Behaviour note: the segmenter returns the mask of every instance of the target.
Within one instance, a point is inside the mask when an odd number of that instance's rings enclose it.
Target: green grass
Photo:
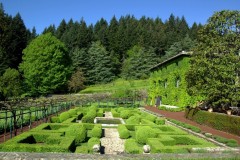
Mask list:
[[[106,84],[102,84],[90,86],[80,92],[81,93],[97,93],[110,92],[114,92],[128,89],[129,90],[133,90],[148,89],[149,87],[149,80],[129,80],[129,81],[121,79],[118,79],[113,82]]]

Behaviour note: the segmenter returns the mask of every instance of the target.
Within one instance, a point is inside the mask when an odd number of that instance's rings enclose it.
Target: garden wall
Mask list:
[[[185,116],[186,118],[194,121],[200,124],[203,124],[216,129],[224,131],[240,136],[240,117],[227,115],[228,114],[224,114],[213,112],[209,112],[201,110],[194,108],[187,108],[185,111]]]

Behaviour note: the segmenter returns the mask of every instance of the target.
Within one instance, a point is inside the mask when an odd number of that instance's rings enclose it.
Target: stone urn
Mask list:
[[[231,115],[232,114],[232,110],[228,110],[226,111],[228,115]]]
[[[143,148],[143,152],[146,153],[150,153],[151,148],[150,147],[149,145],[144,145]]]
[[[209,108],[208,111],[209,112],[213,112],[213,108]]]
[[[95,144],[92,149],[93,149],[94,154],[95,153],[99,153],[100,151],[100,145],[99,144]]]

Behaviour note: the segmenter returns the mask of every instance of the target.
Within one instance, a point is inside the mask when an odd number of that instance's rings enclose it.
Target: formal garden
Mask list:
[[[201,133],[199,128],[162,117],[161,115],[154,115],[148,112],[143,108],[139,108],[139,104],[134,106],[120,106],[117,104],[110,106],[110,104],[102,103],[95,103],[97,102],[83,106],[77,106],[50,118],[50,123],[44,123],[7,141],[0,145],[1,151],[10,152],[61,152],[88,154],[144,154],[167,153],[206,153],[220,151],[233,152],[237,150],[232,148],[239,146],[235,140],[227,140],[229,147],[215,142],[222,137],[215,138],[216,141],[209,141],[207,137],[201,138],[189,132]],[[116,137],[109,137],[106,135],[113,135],[116,134]],[[180,129],[183,126],[185,130]],[[111,147],[115,145],[114,149]]]

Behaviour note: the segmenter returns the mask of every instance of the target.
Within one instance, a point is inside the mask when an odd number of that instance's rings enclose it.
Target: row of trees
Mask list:
[[[13,17],[5,13],[2,4],[0,6],[0,45],[0,97],[9,97],[23,94],[24,93],[35,96],[43,94],[62,92],[66,92],[67,88],[71,91],[77,91],[87,85],[92,84],[109,82],[120,76],[127,79],[147,78],[149,74],[148,69],[165,58],[182,50],[188,50],[194,46],[196,37],[197,31],[202,26],[195,23],[190,28],[184,17],[181,18],[170,15],[169,19],[164,22],[159,18],[153,19],[142,16],[139,20],[134,17],[129,15],[121,17],[118,21],[114,15],[109,24],[105,19],[101,19],[94,25],[87,25],[84,19],[75,22],[71,19],[68,23],[63,19],[57,28],[53,24],[46,28],[41,35],[36,35],[35,27],[31,31],[26,28],[20,14]],[[16,84],[9,87],[8,86],[12,84]]]

